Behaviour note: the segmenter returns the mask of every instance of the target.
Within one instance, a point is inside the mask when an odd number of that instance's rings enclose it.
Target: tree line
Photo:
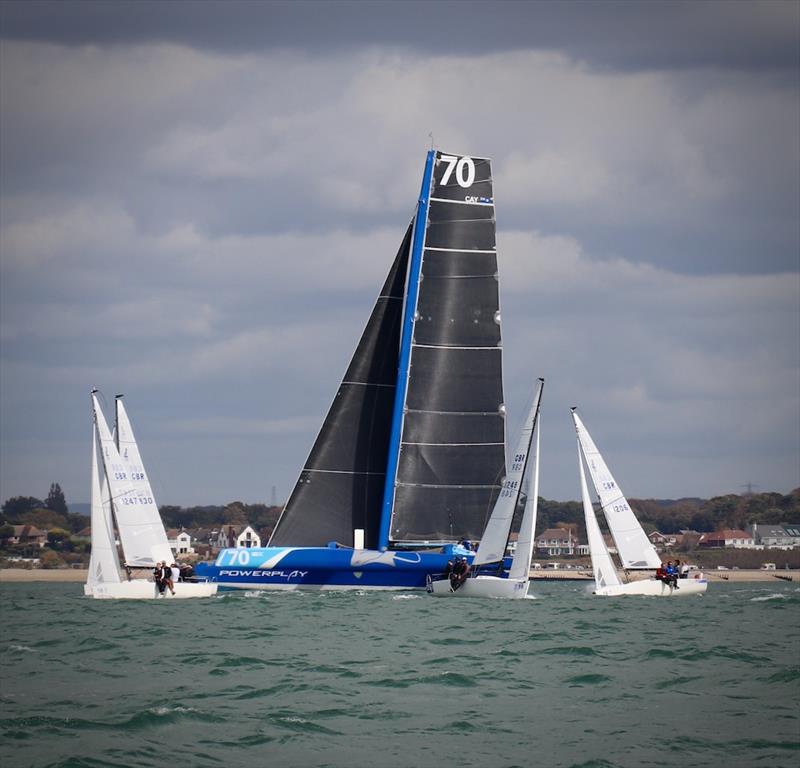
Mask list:
[[[709,499],[689,498],[675,500],[629,499],[629,503],[647,532],[657,530],[666,534],[673,534],[686,529],[705,532],[727,528],[742,529],[753,523],[779,525],[800,522],[800,487],[786,495],[770,492],[746,495],[730,494]],[[224,525],[242,526],[249,523],[263,538],[272,532],[282,511],[280,507],[234,501],[224,505],[206,505],[187,507],[164,505],[159,509],[166,528],[214,528]],[[13,525],[31,525],[54,532],[54,537],[62,540],[90,525],[89,516],[70,512],[59,483],[53,483],[45,500],[34,497],[12,497],[3,504],[0,516],[0,539],[10,535],[7,527]],[[582,541],[586,539],[582,503],[575,501],[560,502],[539,497],[537,531],[558,527],[570,527]]]

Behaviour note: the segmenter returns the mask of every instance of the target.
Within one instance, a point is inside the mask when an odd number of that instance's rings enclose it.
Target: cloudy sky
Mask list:
[[[90,388],[124,394],[160,504],[254,502],[286,499],[319,428],[413,210],[430,136],[444,151],[493,157],[494,165],[509,431],[514,434],[537,376],[544,376],[542,496],[577,499],[577,469],[569,406],[577,405],[624,491],[638,497],[708,496],[741,491],[746,482],[784,493],[800,484],[800,5],[795,2],[619,3],[157,3],[4,2],[0,6],[0,321],[0,496],[46,495],[50,482],[60,482],[70,502],[89,500]]]

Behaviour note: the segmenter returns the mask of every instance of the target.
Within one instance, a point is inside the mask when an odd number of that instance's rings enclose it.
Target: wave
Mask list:
[[[605,675],[597,673],[588,673],[567,678],[565,682],[571,686],[594,685],[600,685],[606,683],[611,682],[611,678]]]
[[[759,602],[775,600],[782,600],[791,599],[788,595],[781,593],[774,593],[764,596],[754,597],[749,600],[752,602]]]

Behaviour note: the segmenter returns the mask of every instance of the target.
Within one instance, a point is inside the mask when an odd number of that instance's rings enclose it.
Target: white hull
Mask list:
[[[512,579],[481,575],[467,579],[454,593],[451,589],[449,579],[442,579],[428,582],[427,590],[431,595],[439,597],[470,597],[512,599],[521,599],[527,597],[529,579]]]
[[[86,595],[98,599],[184,599],[200,597],[209,597],[215,595],[217,591],[217,584],[180,582],[174,585],[175,592],[174,596],[168,589],[160,596],[154,582],[139,579],[117,583],[99,584],[91,586],[85,584],[84,591]]]
[[[680,579],[676,589],[658,580],[653,579],[630,582],[623,584],[596,589],[594,595],[612,597],[629,595],[675,597],[703,594],[707,589],[707,582],[703,579]]]

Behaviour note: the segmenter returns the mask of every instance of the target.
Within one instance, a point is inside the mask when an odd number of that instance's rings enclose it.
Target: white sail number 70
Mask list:
[[[470,187],[474,181],[475,177],[475,166],[472,158],[466,156],[461,158],[455,156],[441,155],[440,159],[448,164],[444,171],[440,184],[446,186],[455,168],[455,177],[458,184],[464,188]]]

